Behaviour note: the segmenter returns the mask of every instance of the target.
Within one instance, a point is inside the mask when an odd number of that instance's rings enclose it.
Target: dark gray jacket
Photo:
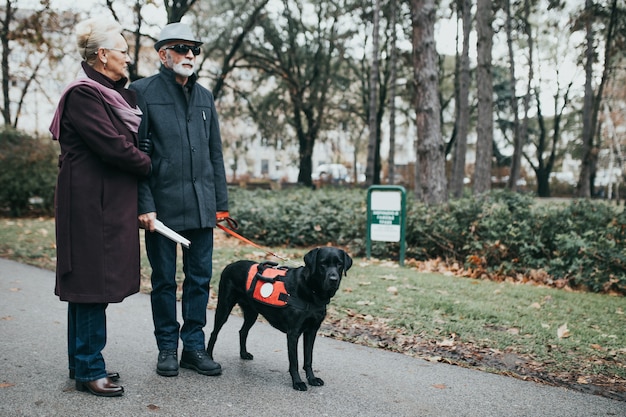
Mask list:
[[[149,179],[140,183],[138,214],[156,212],[159,220],[176,231],[216,226],[216,211],[228,211],[227,187],[218,118],[212,93],[197,83],[195,73],[188,81],[191,92],[188,104],[182,86],[176,82],[174,72],[162,66],[159,74],[132,82],[129,88],[138,92],[138,105],[144,113],[139,133],[141,137],[150,137],[153,144],[152,158],[152,173]]]

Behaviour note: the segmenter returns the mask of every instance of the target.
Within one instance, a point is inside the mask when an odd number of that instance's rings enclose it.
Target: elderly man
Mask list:
[[[196,39],[188,26],[179,22],[166,25],[154,46],[162,64],[158,74],[133,82],[129,88],[138,92],[140,107],[144,114],[140,130],[140,148],[152,157],[153,170],[150,179],[139,185],[139,225],[146,230],[145,239],[147,253],[152,269],[152,287],[151,298],[155,335],[159,353],[156,371],[161,376],[178,376],[178,339],[182,340],[183,349],[179,366],[192,369],[203,375],[220,375],[221,367],[206,354],[204,330],[212,269],[213,232],[217,219],[227,215],[228,205],[226,179],[219,126],[212,93],[198,84],[195,66],[202,42]],[[176,261],[177,247],[175,243],[154,231],[157,215],[159,220],[191,241],[190,248],[182,248],[184,280],[182,287],[182,328],[176,318]]]

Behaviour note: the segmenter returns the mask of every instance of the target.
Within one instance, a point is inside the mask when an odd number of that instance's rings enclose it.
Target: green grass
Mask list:
[[[622,384],[626,381],[626,300],[622,297],[599,294],[574,292],[539,286],[478,280],[437,273],[425,273],[409,267],[401,268],[394,262],[355,258],[353,267],[343,279],[340,290],[330,303],[329,313],[321,332],[325,335],[420,356],[448,355],[451,359],[461,352],[466,356],[462,364],[504,373],[525,374],[521,371],[494,365],[493,361],[485,360],[485,356],[502,357],[513,354],[523,358],[527,368],[538,373],[554,375],[556,379],[574,381],[602,381],[603,385]],[[54,221],[48,218],[0,219],[0,256],[47,269],[54,270]],[[225,265],[238,259],[263,260],[263,252],[252,247],[235,244],[233,238],[218,237],[215,248],[213,289],[217,288],[220,272]],[[291,266],[301,265],[306,249],[270,248],[274,252],[292,259]],[[142,248],[142,291],[149,292],[149,266]],[[213,290],[209,308],[214,308],[216,298]],[[183,280],[180,267],[178,280]],[[475,357],[474,363],[467,357]]]
[[[452,339],[501,351],[510,351],[531,356],[535,361],[547,364],[546,371],[553,372],[572,370],[593,369],[597,360],[615,361],[613,365],[606,365],[605,372],[626,378],[626,303],[624,298],[598,294],[569,292],[562,290],[505,282],[501,283],[429,273],[421,273],[405,268],[390,268],[389,263],[362,262],[342,281],[342,292],[331,302],[338,315],[342,309],[351,309],[384,321],[390,327],[400,330],[402,334],[412,335],[443,344]],[[565,325],[569,331],[569,337],[559,337],[558,328]]]
[[[0,256],[28,264],[51,270],[55,268],[54,258],[56,254],[54,224],[54,220],[49,218],[38,218],[12,219],[0,218]]]

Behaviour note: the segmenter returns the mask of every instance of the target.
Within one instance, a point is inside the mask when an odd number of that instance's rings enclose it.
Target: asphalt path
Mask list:
[[[285,335],[264,323],[257,323],[250,332],[248,348],[256,357],[251,361],[240,360],[238,352],[238,335],[241,319],[233,314],[221,331],[214,352],[223,369],[223,375],[215,377],[204,376],[183,368],[177,377],[165,378],[155,374],[157,351],[153,333],[149,295],[137,294],[107,308],[108,342],[104,354],[108,370],[120,372],[125,392],[122,397],[103,398],[75,390],[73,381],[68,378],[66,351],[66,322],[67,306],[53,294],[54,273],[0,258],[0,416],[194,416],[324,416],[341,417],[420,416],[455,417],[463,416],[498,417],[508,416],[555,417],[626,416],[626,402],[440,363],[432,363],[425,360],[321,337],[317,338],[314,354],[314,370],[326,385],[299,392],[292,389],[288,369]],[[213,323],[213,311],[208,310],[207,338]]]

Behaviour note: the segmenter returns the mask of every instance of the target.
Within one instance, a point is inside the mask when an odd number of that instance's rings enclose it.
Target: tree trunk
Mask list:
[[[547,133],[538,92],[536,92],[537,104],[538,139],[536,144],[537,156],[537,165],[535,166],[531,163],[535,172],[537,183],[537,193],[539,197],[550,197],[550,192],[549,183],[550,175],[555,158],[555,152],[557,141],[559,137],[560,119],[561,115],[555,112],[554,121],[554,134],[553,139],[558,138],[552,142],[550,157],[545,162],[544,155],[547,150],[547,145],[546,141]],[[558,94],[555,98],[555,111],[556,109],[556,100]]]
[[[164,3],[166,9],[167,15],[168,23],[180,22],[182,18],[187,12],[194,4],[197,0],[165,0]]]
[[[298,183],[307,186],[312,186],[312,157],[314,140],[310,138],[303,132],[298,132],[299,144],[299,164]]]
[[[447,201],[447,192],[445,170],[445,145],[442,137],[440,115],[440,101],[438,93],[438,58],[434,36],[434,26],[436,18],[436,6],[434,0],[411,0],[412,28],[413,61],[414,75],[416,86],[416,125],[418,133],[416,171],[415,198],[429,204],[439,204]]]
[[[133,56],[131,61],[128,65],[129,79],[131,82],[141,78],[139,75],[139,68],[141,44],[142,37],[141,32],[143,24],[143,18],[141,13],[143,4],[140,1],[136,0],[133,9],[133,14],[135,18],[135,25],[134,36],[132,40],[134,45],[133,52]],[[110,8],[112,10],[112,3]]]
[[[5,9],[5,17],[3,21],[0,35],[2,46],[1,66],[2,74],[2,84],[3,102],[2,113],[5,125],[10,127],[11,123],[10,100],[9,94],[10,84],[9,56],[10,54],[9,43],[10,25],[13,19],[13,14],[14,10],[11,0],[6,0]]]
[[[396,70],[397,60],[397,45],[396,22],[396,0],[390,0],[390,25],[391,30],[390,61],[389,114],[389,145],[388,168],[388,183],[393,185],[395,182],[395,124],[396,110],[395,106],[396,90],[397,68]]]
[[[469,40],[471,29],[471,0],[462,0],[462,7],[463,43],[462,52],[460,58],[458,92],[458,107],[457,120],[458,132],[456,142],[454,158],[454,163],[450,182],[453,196],[459,199],[463,194],[467,147],[467,137],[469,129],[469,89],[470,85]]]
[[[509,180],[507,184],[507,188],[513,191],[517,191],[517,183],[520,176],[521,168],[521,160],[523,144],[520,132],[520,125],[518,109],[518,102],[516,90],[515,59],[513,50],[512,27],[512,20],[510,0],[505,0],[506,16],[506,24],[507,44],[509,56],[509,73],[510,77],[509,81],[511,94],[511,110],[513,114],[513,145],[514,149],[510,167]]]
[[[488,0],[478,0],[476,17],[477,29],[477,84],[478,106],[476,158],[473,190],[475,195],[481,195],[491,190],[491,172],[493,149],[493,90],[491,66],[492,62],[493,31],[492,24],[493,17],[492,2]]]
[[[525,94],[523,103],[524,107],[524,115],[522,123],[520,127],[520,135],[522,143],[521,152],[520,154],[523,155],[523,146],[529,142],[528,133],[528,127],[530,107],[530,101],[532,94],[532,85],[534,77],[534,41],[532,33],[532,28],[530,20],[530,4],[529,0],[524,0],[524,20],[525,32],[528,44],[528,72],[526,94]],[[548,168],[548,178],[553,165],[551,163]],[[548,185],[547,193],[549,196],[549,180]]]
[[[550,196],[549,173],[548,171],[548,175],[537,175],[537,193],[538,197],[546,198],[550,197]]]
[[[604,55],[603,70],[598,89],[595,98],[591,85],[589,93],[591,97],[589,103],[587,103],[587,82],[585,85],[585,100],[584,105],[590,105],[589,115],[583,113],[583,121],[588,123],[587,132],[585,130],[585,124],[583,124],[583,151],[584,149],[581,173],[581,177],[579,181],[579,196],[584,197],[593,196],[598,157],[600,144],[594,141],[595,137],[600,138],[598,122],[599,112],[603,97],[604,86],[612,74],[612,66],[610,61],[613,54],[614,33],[617,23],[618,10],[617,7],[617,0],[613,0],[611,4],[611,9],[607,14],[609,17],[609,22],[607,26],[604,47]],[[593,58],[595,58],[595,51],[588,51],[593,48],[593,44],[592,21],[586,20],[587,39],[586,64],[585,70],[586,74],[586,78],[593,78],[592,70]],[[591,10],[594,6],[592,0],[586,1],[586,9]],[[589,71],[590,76],[588,77],[587,71]],[[583,185],[584,180],[587,184]],[[585,136],[586,132],[589,137]],[[589,46],[591,40],[591,48]],[[585,176],[583,179],[583,172]]]
[[[592,87],[593,67],[595,52],[593,44],[594,40],[591,17],[590,17],[593,4],[593,0],[586,0],[585,5],[588,15],[585,19],[586,39],[585,66],[585,80],[584,97],[582,115],[583,119],[582,140],[582,150],[583,158],[581,164],[581,168],[580,175],[577,187],[577,193],[578,197],[587,198],[591,198],[591,188],[590,184],[592,160],[593,140],[592,112],[593,104],[593,91]]]
[[[380,0],[376,0],[373,15],[373,32],[372,39],[373,43],[372,50],[372,63],[370,71],[369,124],[369,134],[368,151],[366,171],[366,182],[368,186],[380,183],[380,172],[377,173],[377,154],[379,153],[378,138],[377,107],[377,97],[379,80],[378,76],[379,72],[379,26]]]

